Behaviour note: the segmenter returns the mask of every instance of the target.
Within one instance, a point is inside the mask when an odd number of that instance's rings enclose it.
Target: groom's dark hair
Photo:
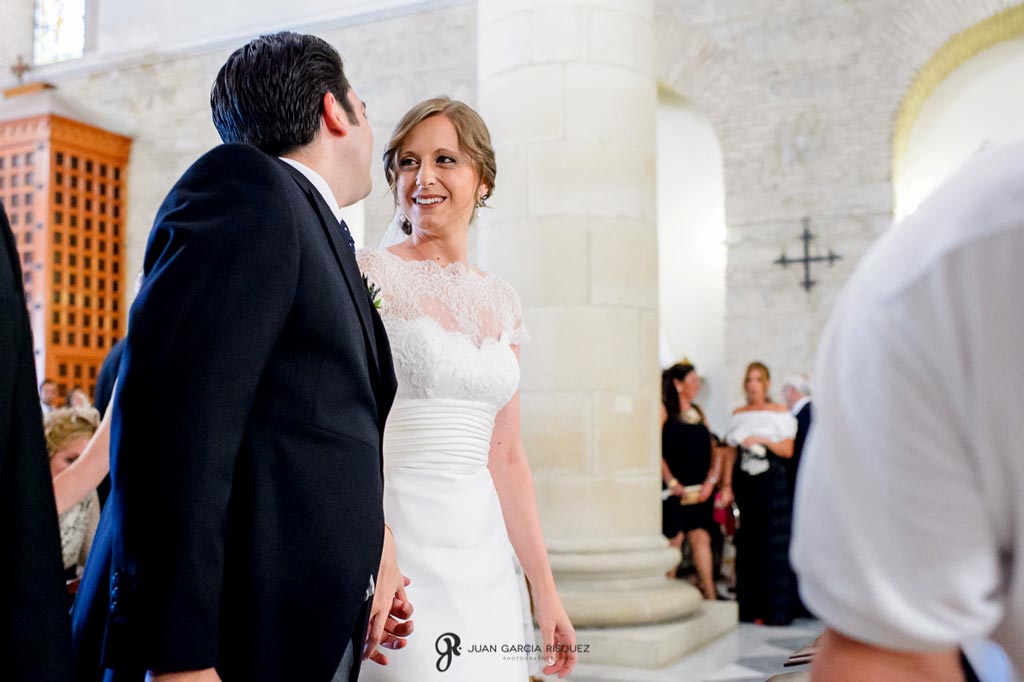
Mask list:
[[[272,155],[281,155],[313,142],[320,128],[324,94],[330,92],[342,106],[352,124],[358,125],[358,119],[348,99],[349,83],[344,73],[341,57],[331,45],[318,37],[290,32],[280,32],[259,37],[232,53],[220,70],[212,87],[210,99],[214,124],[224,143],[249,143]]]

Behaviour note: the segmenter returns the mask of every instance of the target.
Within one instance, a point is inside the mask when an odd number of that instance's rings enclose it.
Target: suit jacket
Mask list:
[[[796,416],[797,422],[797,432],[794,440],[793,455],[789,462],[788,472],[791,496],[795,495],[795,484],[804,445],[811,425],[813,413],[812,402],[808,401],[799,411]]]
[[[104,359],[98,374],[94,398],[94,405],[101,415],[105,415],[111,399],[126,339],[122,338],[112,346]],[[105,503],[110,491],[110,479],[108,474],[100,483],[97,488],[97,492],[101,505]]]
[[[93,401],[96,409],[103,415],[105,414],[113,394],[113,390],[121,360],[126,339],[122,338],[112,346],[104,359],[97,376],[95,392]]]
[[[6,214],[0,204],[0,374],[0,547],[4,557],[0,564],[0,663],[3,667],[2,679],[29,682],[67,681],[70,677],[70,634],[58,522],[43,431],[32,344],[18,253]]]
[[[223,681],[331,680],[349,638],[360,639],[365,625],[367,588],[379,565],[383,536],[381,443],[384,423],[394,397],[395,380],[386,336],[337,221],[315,188],[296,169],[247,145],[222,145],[203,156],[178,181],[159,210],[144,259],[144,284],[132,308],[114,404],[111,455],[112,491],[104,512],[108,567],[90,558],[75,617],[76,638],[95,619],[95,605],[104,606],[103,665],[136,676],[145,669],[175,671],[216,667]]]

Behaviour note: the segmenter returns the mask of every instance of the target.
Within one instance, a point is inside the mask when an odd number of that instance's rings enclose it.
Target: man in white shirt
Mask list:
[[[1024,423],[1013,411],[1024,383],[1021,349],[1024,323],[1024,141],[979,154],[900,226],[893,228],[867,253],[842,295],[823,336],[816,369],[814,430],[810,436],[798,484],[793,557],[805,603],[827,624],[811,673],[815,682],[857,680],[962,680],[959,650],[964,643],[986,637],[1000,644],[1019,671],[1024,669],[1024,479]]]

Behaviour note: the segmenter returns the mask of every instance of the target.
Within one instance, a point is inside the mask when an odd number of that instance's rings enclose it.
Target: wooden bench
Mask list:
[[[811,664],[812,660],[817,647],[818,640],[816,639],[795,652],[784,662],[784,667],[791,667]],[[778,674],[769,678],[767,682],[810,682],[810,670],[796,672]]]
[[[810,671],[803,672],[785,673],[775,675],[768,679],[767,682],[810,682]]]
[[[793,667],[793,666],[809,664],[812,660],[819,640],[815,640],[792,654],[784,664],[784,667]]]

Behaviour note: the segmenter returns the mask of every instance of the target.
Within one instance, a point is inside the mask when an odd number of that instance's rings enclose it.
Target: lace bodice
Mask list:
[[[386,250],[362,249],[357,252],[357,261],[367,280],[379,290],[379,311],[388,333],[398,381],[398,398],[420,399],[435,398],[486,402],[499,409],[514,395],[519,383],[519,365],[511,348],[530,339],[521,319],[521,303],[515,291],[499,277],[479,272],[457,263],[442,266],[432,261],[407,261]]]
[[[63,559],[65,570],[77,564],[83,566],[99,521],[100,511],[100,505],[97,493],[93,490],[86,498],[68,510],[59,517],[59,522]]]

